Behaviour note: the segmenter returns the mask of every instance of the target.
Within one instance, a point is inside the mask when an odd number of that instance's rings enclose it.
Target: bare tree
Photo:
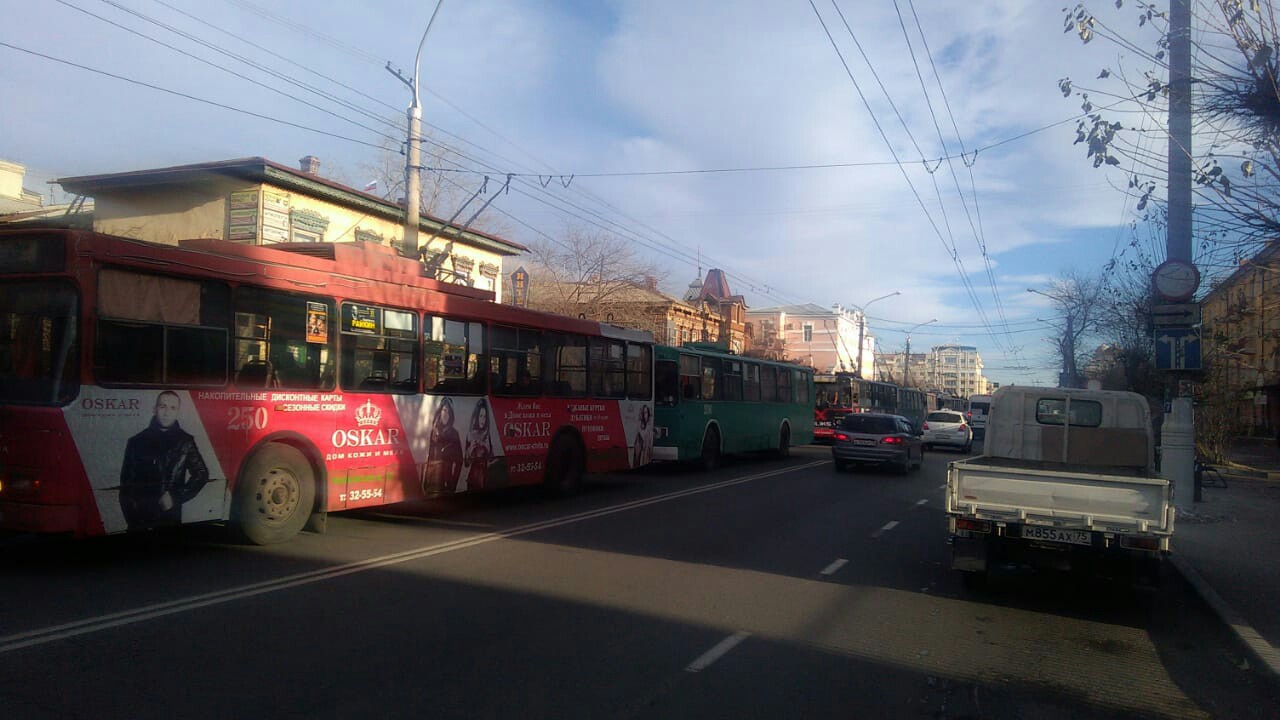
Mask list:
[[[1195,135],[1192,158],[1197,206],[1198,263],[1209,270],[1227,268],[1280,233],[1280,66],[1280,31],[1271,1],[1216,0],[1208,11],[1197,13],[1192,78]],[[1074,31],[1084,44],[1098,39],[1116,44],[1143,67],[1127,67],[1120,61],[1102,70],[1089,87],[1063,77],[1058,84],[1064,96],[1077,98],[1087,117],[1078,123],[1076,143],[1083,144],[1094,167],[1124,169],[1124,190],[1135,198],[1140,213],[1161,202],[1155,190],[1163,185],[1167,173],[1163,142],[1168,94],[1167,13],[1148,2],[1124,3],[1120,0],[1106,18],[1134,9],[1136,29],[1122,30],[1082,4],[1065,10],[1065,32]]]
[[[529,301],[531,307],[563,315],[582,316],[599,320],[610,320],[620,325],[639,326],[629,315],[638,304],[636,291],[653,285],[659,275],[658,266],[639,257],[629,242],[618,236],[569,224],[556,241],[538,241],[530,246],[529,269]]]
[[[454,172],[463,154],[448,145],[434,139],[425,131],[422,146],[422,160],[424,168],[421,172],[420,195],[420,208],[423,213],[441,219],[449,219],[461,210],[458,223],[465,222],[486,198],[479,196],[500,191],[501,183],[487,182],[483,176]],[[359,165],[368,182],[376,183],[374,193],[394,203],[403,202],[406,185],[406,164],[401,144],[384,137],[380,147],[368,161]],[[497,235],[508,233],[510,228],[492,209],[488,209],[473,220],[468,228]],[[483,187],[486,192],[478,192]]]
[[[1044,290],[1028,290],[1052,299],[1056,317],[1051,323],[1058,331],[1058,337],[1054,340],[1056,355],[1061,358],[1062,368],[1060,384],[1065,387],[1080,387],[1083,379],[1080,368],[1088,362],[1091,352],[1087,347],[1089,340],[1096,337],[1103,315],[1102,310],[1104,283],[1100,275],[1087,275],[1073,270],[1062,273]]]

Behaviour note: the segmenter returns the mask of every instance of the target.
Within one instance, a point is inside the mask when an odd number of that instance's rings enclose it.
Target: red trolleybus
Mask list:
[[[282,542],[308,524],[321,529],[328,512],[438,495],[540,483],[561,494],[573,491],[584,473],[617,470],[649,462],[652,445],[652,341],[646,333],[495,304],[486,292],[425,278],[419,263],[398,257],[391,249],[362,243],[261,247],[216,240],[192,240],[166,246],[81,231],[46,230],[0,233],[0,529],[93,536],[155,526],[230,520],[254,543]]]
[[[872,412],[898,413],[899,388],[893,384],[862,379],[849,372],[814,375],[815,396],[814,443],[829,443],[833,441],[835,431],[843,417],[851,413]]]

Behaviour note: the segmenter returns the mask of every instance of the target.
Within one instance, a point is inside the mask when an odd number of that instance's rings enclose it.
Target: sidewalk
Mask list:
[[[1259,663],[1280,677],[1280,451],[1273,442],[1238,443],[1230,458],[1232,465],[1219,469],[1228,487],[1203,486],[1202,499],[1188,512],[1181,512],[1177,518],[1173,544],[1173,563],[1252,652],[1251,663]],[[1214,476],[1206,473],[1206,483]]]

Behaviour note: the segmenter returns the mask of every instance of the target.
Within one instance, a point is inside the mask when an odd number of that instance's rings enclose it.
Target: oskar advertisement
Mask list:
[[[577,428],[586,447],[589,471],[594,457],[623,454],[632,467],[649,463],[652,445],[652,412],[649,403],[611,400],[563,400],[407,395],[345,395],[341,393],[278,391],[115,390],[85,386],[81,398],[64,409],[67,424],[80,453],[106,532],[228,518],[231,496],[228,480],[260,442],[282,439],[309,445],[322,456],[328,480],[325,507],[335,510],[400,501],[425,496],[491,489],[542,481],[546,455],[555,433],[568,423]]]

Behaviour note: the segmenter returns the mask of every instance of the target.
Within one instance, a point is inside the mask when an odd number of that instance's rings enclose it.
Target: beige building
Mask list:
[[[1244,259],[1230,275],[1215,281],[1201,302],[1202,314],[1202,362],[1208,371],[1207,387],[1219,395],[1216,401],[1230,405],[1241,432],[1270,436],[1280,430],[1280,243],[1273,242],[1252,258]]]
[[[975,395],[987,394],[991,391],[990,384],[983,374],[984,363],[976,347],[956,344],[945,344],[932,347],[927,359],[928,377],[927,383],[930,388],[940,390],[951,395],[965,398]]]
[[[154,242],[173,244],[187,238],[217,238],[262,245],[296,242],[340,242],[367,241],[398,247],[403,243],[404,207],[321,177],[317,158],[306,156],[297,170],[259,157],[109,174],[64,178],[57,181],[66,191],[94,199],[92,226],[95,231]],[[418,222],[425,259],[442,279],[491,291],[501,297],[502,283],[501,258],[522,253],[527,248],[517,243],[477,231],[453,228],[446,221],[423,215]]]
[[[0,214],[16,213],[42,209],[44,204],[42,194],[24,187],[26,170],[24,166],[10,161],[0,160]]]
[[[929,376],[928,353],[911,353],[908,369],[907,354],[899,353],[881,353],[877,360],[877,376],[875,380],[912,387],[934,389],[930,384]]]
[[[732,352],[741,353],[745,350],[745,300],[729,292],[727,281],[714,269],[708,273],[706,284],[700,279],[693,281],[683,300],[659,291],[656,278],[647,278],[642,284],[620,280],[580,283],[558,282],[543,279],[536,270],[528,275],[528,307],[557,314],[580,317],[650,332],[658,343],[675,346],[688,342],[707,342],[721,344]],[[508,292],[504,301],[512,303],[514,293]]]
[[[753,352],[810,366],[823,373],[843,371],[854,372],[858,367],[858,347],[860,334],[863,342],[862,363],[862,378],[872,378],[876,370],[875,338],[864,328],[865,319],[861,312],[838,305],[829,309],[813,304],[765,308],[747,311],[748,340]]]

